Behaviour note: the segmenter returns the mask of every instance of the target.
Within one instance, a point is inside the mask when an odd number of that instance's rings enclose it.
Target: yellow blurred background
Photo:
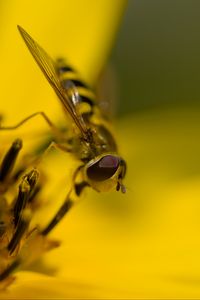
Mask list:
[[[168,1],[150,0],[130,0],[128,6],[111,59],[117,74],[119,95],[118,108],[118,131],[121,137],[119,141],[122,152],[128,163],[127,183],[127,195],[99,196],[98,206],[103,205],[111,210],[113,215],[118,215],[121,219],[116,230],[122,236],[129,232],[129,237],[124,245],[123,253],[117,260],[125,266],[122,278],[127,271],[132,279],[130,285],[135,293],[135,297],[154,298],[200,298],[200,241],[199,237],[200,225],[200,144],[199,140],[200,128],[200,35],[200,2],[183,0]],[[123,232],[119,231],[123,226],[127,227]]]

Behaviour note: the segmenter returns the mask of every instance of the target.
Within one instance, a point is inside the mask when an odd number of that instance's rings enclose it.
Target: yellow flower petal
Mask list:
[[[0,293],[0,299],[76,299],[81,297],[83,299],[93,299],[98,297],[97,288],[95,291],[94,287],[84,285],[83,283],[73,282],[68,281],[61,279],[54,278],[36,273],[30,272],[19,272],[15,281],[10,287],[10,288]]]
[[[118,298],[122,297],[134,299],[151,298],[156,299],[193,298],[198,299],[200,295],[199,277],[200,273],[200,263],[199,256],[200,248],[199,233],[200,227],[199,216],[200,206],[199,202],[200,192],[199,186],[200,176],[196,172],[198,168],[199,144],[196,140],[198,129],[197,125],[199,118],[198,114],[192,111],[186,113],[183,109],[179,112],[159,112],[143,114],[137,117],[127,119],[121,125],[122,132],[120,142],[129,164],[127,183],[128,190],[126,195],[111,193],[107,195],[96,195],[93,191],[88,192],[83,202],[71,211],[57,228],[52,233],[52,237],[62,236],[62,246],[45,256],[46,265],[54,267],[57,277],[102,287],[99,292],[99,298]],[[190,144],[185,143],[190,139]]]
[[[62,240],[62,246],[46,255],[42,263],[31,267],[39,272],[46,272],[54,277],[25,272],[19,272],[15,283],[5,292],[1,294],[2,299],[7,298],[68,298],[194,298],[200,298],[199,275],[200,265],[199,254],[200,250],[199,233],[200,226],[199,217],[199,181],[199,142],[197,142],[199,115],[191,111],[187,120],[185,111],[173,113],[169,111],[142,115],[128,119],[120,126],[122,132],[119,142],[128,164],[127,195],[112,193],[102,196],[90,191],[84,201],[74,208],[52,233],[52,237]],[[110,33],[106,31],[108,24],[108,17],[112,16],[112,20],[116,20],[112,14],[113,2],[105,1],[100,2],[94,1],[87,2],[92,11],[102,12],[107,4],[111,4],[103,17],[96,18],[94,13],[86,17],[85,2],[78,2],[81,11],[74,9],[77,2],[70,2],[66,10],[64,0],[58,6],[56,2],[37,2],[13,1],[3,7],[4,16],[1,20],[2,30],[1,60],[2,64],[2,98],[5,104],[1,104],[3,111],[12,122],[36,110],[46,110],[55,120],[60,114],[54,115],[54,97],[48,85],[39,73],[23,44],[20,39],[15,29],[16,22],[23,26],[44,46],[46,50],[54,55],[62,51],[82,73],[85,78],[92,82],[97,76],[108,53],[110,46]],[[57,167],[61,170],[74,167],[65,163],[65,153],[56,160],[49,161],[50,172],[55,172]],[[75,23],[81,25],[82,32],[88,32],[77,39],[80,27],[71,26]],[[122,13],[121,1],[118,3],[116,16]],[[116,29],[117,22],[112,21],[112,30]],[[53,22],[45,22],[49,18],[53,18]],[[65,44],[65,29],[68,35]],[[62,203],[62,194],[58,200]],[[70,184],[63,180],[63,184]],[[45,213],[44,225],[47,217]],[[66,192],[63,188],[63,197]],[[56,164],[60,160],[60,166]],[[96,56],[97,47],[99,52]]]

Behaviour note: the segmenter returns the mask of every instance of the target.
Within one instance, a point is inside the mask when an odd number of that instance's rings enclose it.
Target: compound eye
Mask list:
[[[114,156],[110,155],[106,155],[106,156],[102,158],[97,162],[90,166],[87,170],[87,174],[88,178],[94,181],[103,181],[110,178],[114,175],[118,168],[119,167],[120,159]]]

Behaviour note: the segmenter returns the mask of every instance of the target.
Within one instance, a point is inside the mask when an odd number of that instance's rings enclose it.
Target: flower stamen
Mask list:
[[[45,252],[58,246],[60,242],[48,240],[40,231],[38,227],[31,224],[32,217],[35,209],[35,202],[42,187],[41,184],[38,184],[39,172],[35,168],[26,173],[26,169],[30,167],[30,163],[26,162],[23,167],[17,168],[13,173],[12,171],[15,166],[17,157],[22,146],[22,139],[16,139],[4,156],[0,165],[0,289],[7,287],[12,282],[14,277],[11,275],[19,266],[24,267],[41,256]],[[13,197],[13,193],[16,193],[17,184],[18,186],[18,195]],[[22,174],[19,184],[18,182],[19,178]]]
[[[0,169],[0,182],[4,182],[7,178],[8,176],[11,172],[13,168],[18,155],[20,150],[21,150],[22,146],[22,140],[20,139],[16,139],[13,143],[12,145],[5,156],[1,164]]]

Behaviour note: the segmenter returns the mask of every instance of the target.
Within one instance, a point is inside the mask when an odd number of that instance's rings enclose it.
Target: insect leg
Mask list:
[[[41,234],[45,236],[45,235],[49,234],[49,233],[59,222],[70,209],[72,207],[73,203],[73,202],[69,197],[69,193],[66,199],[62,205],[59,209],[55,216],[54,216],[48,225],[42,230]]]
[[[52,148],[58,149],[64,152],[71,152],[71,150],[69,146],[68,148],[66,143],[61,144],[63,143],[57,143],[53,141],[49,144],[49,145],[44,152],[44,154],[48,153],[51,149]]]
[[[64,202],[50,222],[41,232],[41,234],[46,236],[46,235],[50,233],[54,228],[66,214],[76,202],[74,198],[74,196],[80,196],[81,193],[84,187],[88,186],[89,185],[85,182],[82,182],[77,184],[75,181],[79,173],[83,167],[84,166],[81,166],[76,169],[76,170],[73,177],[73,185],[72,189],[69,192]],[[76,194],[74,195],[73,196],[73,191]]]
[[[28,121],[36,116],[40,115],[41,116],[42,116],[45,121],[52,130],[58,134],[59,132],[60,134],[60,131],[53,123],[45,113],[41,111],[42,112],[36,112],[28,116],[22,120],[17,124],[13,126],[0,126],[0,130],[14,130],[18,128]]]
[[[71,152],[71,148],[67,146],[67,143],[58,143],[54,141],[51,141],[49,145],[47,147],[40,155],[36,156],[37,157],[33,159],[32,164],[37,165],[42,161],[43,157],[44,157],[53,149],[59,149],[60,151],[67,152]]]

